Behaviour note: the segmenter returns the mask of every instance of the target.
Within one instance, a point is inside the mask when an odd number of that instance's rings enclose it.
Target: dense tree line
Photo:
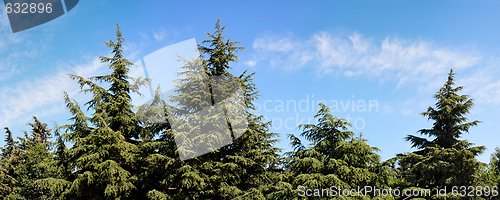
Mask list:
[[[277,134],[270,131],[270,123],[256,113],[254,103],[259,95],[253,80],[254,73],[230,74],[231,66],[238,61],[239,43],[224,37],[224,27],[217,21],[215,28],[199,46],[202,55],[198,58],[186,61],[176,85],[176,94],[170,97],[170,102],[165,101],[158,90],[153,100],[137,108],[132,105],[130,94],[136,90],[135,80],[128,75],[131,62],[124,57],[123,47],[124,39],[119,28],[116,29],[116,39],[105,43],[111,50],[111,56],[99,58],[110,68],[110,74],[88,78],[70,75],[92,99],[81,106],[68,95],[64,95],[67,107],[72,116],[70,124],[50,128],[35,117],[24,137],[14,139],[12,131],[5,127],[5,143],[0,156],[0,195],[5,199],[244,199],[399,199],[394,197],[358,192],[356,197],[342,196],[317,196],[322,192],[331,192],[333,188],[350,190],[368,186],[380,189],[423,190],[430,188],[442,189],[449,195],[441,197],[436,189],[428,196],[419,196],[424,199],[494,199],[494,189],[500,185],[500,149],[496,149],[489,164],[479,162],[476,157],[486,149],[482,146],[476,146],[460,137],[472,127],[478,125],[480,121],[469,121],[466,116],[474,102],[466,95],[460,94],[463,88],[455,86],[453,69],[444,85],[435,95],[436,104],[421,114],[433,122],[433,126],[417,131],[425,137],[410,135],[405,138],[417,151],[400,154],[386,161],[381,161],[377,147],[370,146],[362,136],[351,131],[350,123],[344,119],[333,116],[328,107],[321,103],[315,117],[316,123],[299,125],[300,137],[290,134],[289,137],[293,150],[280,155],[280,149],[275,146]],[[471,197],[455,196],[463,191],[453,186],[478,186],[489,189]],[[204,109],[216,106],[221,102],[227,102],[213,113]],[[205,149],[192,149],[201,146]],[[237,97],[229,98],[233,93]]]

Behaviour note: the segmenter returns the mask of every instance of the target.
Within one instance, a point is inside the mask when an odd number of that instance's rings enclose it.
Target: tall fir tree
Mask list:
[[[434,96],[437,101],[434,107],[429,107],[422,115],[428,117],[428,119],[434,121],[432,128],[419,130],[420,134],[427,136],[431,139],[410,135],[406,137],[407,141],[411,142],[412,147],[419,149],[412,153],[399,155],[400,160],[399,164],[405,180],[409,186],[424,188],[446,188],[451,191],[452,186],[473,185],[481,164],[475,157],[484,151],[485,147],[481,146],[475,146],[467,141],[461,139],[461,135],[469,132],[470,128],[477,125],[480,121],[469,121],[465,115],[468,114],[473,105],[473,101],[466,95],[458,94],[464,89],[461,86],[455,87],[455,74],[452,68],[449,73],[447,81],[444,85]]]
[[[202,41],[208,46],[199,45],[199,48],[203,56],[193,60],[187,61],[177,81],[177,95],[170,97],[175,107],[167,106],[170,111],[169,119],[174,127],[171,131],[176,139],[179,155],[190,159],[184,160],[172,178],[173,182],[169,189],[156,190],[150,194],[160,194],[173,197],[177,199],[230,199],[238,197],[263,197],[268,190],[278,160],[277,149],[272,146],[274,134],[269,132],[269,123],[262,121],[262,116],[251,114],[254,109],[253,102],[258,96],[256,89],[252,82],[252,76],[245,73],[237,77],[232,75],[229,71],[232,62],[237,62],[236,53],[243,48],[236,46],[238,43],[225,38],[223,34],[225,27],[221,26],[219,19],[216,23],[214,33],[208,33],[209,40]]]
[[[139,139],[141,132],[141,127],[137,118],[132,109],[130,93],[132,92],[132,84],[130,83],[131,77],[128,75],[129,69],[132,64],[129,60],[124,57],[123,46],[124,39],[120,29],[117,25],[116,32],[116,41],[111,40],[105,43],[108,47],[112,48],[112,57],[106,57],[104,56],[100,58],[102,63],[107,63],[112,71],[112,73],[107,75],[93,77],[92,80],[100,82],[106,82],[110,84],[109,88],[107,90],[106,98],[103,99],[102,104],[102,108],[98,108],[106,112],[103,118],[112,130],[120,132],[128,142],[133,142],[133,139]]]
[[[89,79],[74,75],[70,77],[77,80],[84,92],[92,94],[93,98],[87,104],[89,109],[93,111],[92,116],[87,118],[84,113],[74,101],[66,98],[68,108],[73,114],[74,124],[68,125],[69,131],[67,138],[75,144],[68,151],[68,155],[74,169],[70,187],[62,194],[66,198],[91,199],[114,199],[119,198],[124,199],[131,198],[136,188],[134,184],[137,178],[133,173],[138,148],[133,140],[139,138],[141,132],[139,122],[132,110],[131,100],[129,95],[131,86],[129,82],[128,67],[132,64],[123,56],[123,37],[118,25],[116,31],[116,41],[109,41],[105,44],[112,49],[112,57],[101,57],[101,61],[108,64],[112,72],[107,75],[93,77]]]
[[[224,114],[232,120],[227,120],[233,142],[222,148],[212,161],[215,164],[204,170],[211,171],[212,174],[208,173],[211,177],[218,177],[217,183],[211,183],[216,192],[215,198],[252,198],[254,199],[263,198],[273,190],[269,185],[273,185],[277,177],[276,170],[279,159],[277,154],[279,150],[273,146],[276,134],[269,131],[270,122],[263,122],[263,116],[253,114],[255,111],[254,101],[258,99],[258,92],[253,82],[253,78],[254,74],[247,74],[244,71],[239,77],[232,76],[230,72],[231,64],[238,61],[237,52],[243,50],[243,47],[238,46],[239,42],[229,40],[225,38],[224,34],[225,26],[221,26],[219,18],[215,25],[215,32],[206,34],[210,38],[202,42],[207,46],[200,45],[200,48],[208,69],[208,74],[214,82],[209,82],[209,87],[214,89],[209,91],[214,100],[223,99],[235,90],[234,86],[237,86],[239,92],[235,92],[237,103],[230,99],[232,103],[228,103],[229,106]],[[240,132],[236,131],[242,124],[246,124],[245,129]],[[212,173],[220,170],[221,172],[230,171],[233,173]],[[240,117],[240,121],[234,119]],[[232,111],[232,115],[227,113]]]

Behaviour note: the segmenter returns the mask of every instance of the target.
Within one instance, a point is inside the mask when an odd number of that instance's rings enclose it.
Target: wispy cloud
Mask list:
[[[478,102],[482,103],[486,103],[493,106],[500,106],[500,79],[498,78],[500,75],[500,62],[486,62],[486,66],[481,68],[481,70],[473,70],[466,76],[463,79],[459,80],[459,84],[465,86],[466,93],[473,94],[473,98]]]
[[[42,77],[30,80],[26,80],[13,86],[0,88],[0,111],[0,125],[5,126],[10,125],[14,122],[20,119],[27,119],[33,115],[43,116],[61,113],[64,111],[64,107],[63,92],[67,92],[74,95],[79,89],[77,84],[69,78],[68,73],[81,75],[85,77],[95,75],[103,69],[101,64],[98,59],[95,59],[88,63],[88,64],[76,66],[73,70],[62,70],[57,73]]]
[[[63,92],[66,91],[70,93],[78,91],[79,89],[76,83],[69,79],[68,73],[79,74],[85,76],[98,72],[99,60],[95,59],[84,65],[78,65],[72,68],[60,68],[59,72],[49,73],[44,76],[38,76],[27,69],[33,67],[38,67],[35,61],[41,59],[47,44],[44,40],[33,40],[29,32],[12,33],[8,19],[5,11],[1,8],[0,13],[0,108],[0,127],[24,124],[34,115],[42,117],[61,113],[65,110],[63,98]]]
[[[23,74],[22,64],[27,61],[26,57],[37,59],[40,57],[37,48],[29,48],[35,45],[25,41],[17,34],[12,34],[6,16],[2,14],[0,21],[0,36],[5,36],[0,38],[0,56],[4,56],[0,61],[0,81],[6,84],[0,84],[0,127],[24,124],[30,120],[31,116],[46,117],[62,114],[66,112],[63,94],[65,91],[78,101],[84,101],[88,98],[80,93],[80,89],[76,82],[70,79],[68,74],[75,74],[87,77],[104,74],[109,69],[102,64],[97,58],[89,58],[87,62],[82,64],[77,65],[65,63],[59,63],[58,66],[74,66],[71,68],[63,67],[59,67],[59,71],[40,76],[33,75],[14,78],[16,74]],[[127,53],[127,58],[131,60],[137,60],[139,56],[143,53],[143,49],[150,46],[152,42],[165,39],[166,33],[166,29],[160,28],[158,31],[149,33],[147,38],[143,38],[138,42],[129,41],[125,44],[124,49]],[[9,47],[2,51],[2,45]],[[18,43],[22,45],[13,45]]]
[[[0,61],[0,81],[4,81],[13,76],[19,72],[18,68],[16,68],[16,62],[14,62],[14,58],[17,57],[18,53],[11,51],[7,51],[7,47],[12,47],[10,46],[16,45],[22,42],[22,38],[20,34],[13,34],[11,31],[10,25],[8,20],[7,15],[2,8],[0,11],[0,55],[2,58]]]
[[[285,35],[269,35],[261,37],[256,38],[253,43],[253,49],[257,51],[257,53],[254,57],[255,59],[246,62],[255,65],[260,62],[269,62],[270,65],[274,67],[281,67],[286,70],[291,70],[303,67],[307,64],[312,62],[317,61],[317,51],[315,50],[313,42],[309,40],[303,41],[294,38],[292,34]]]
[[[412,81],[427,81],[446,73],[450,68],[461,69],[475,66],[482,58],[475,52],[445,48],[420,40],[414,41],[390,37],[377,41],[357,33],[345,34],[333,34],[326,32],[319,32],[306,39],[302,40],[294,38],[291,34],[280,36],[265,36],[254,39],[253,48],[257,51],[256,62],[267,62],[274,66],[281,66],[287,70],[312,66],[321,74],[333,73],[348,76],[354,76],[389,77],[393,80],[397,80],[400,85]]]
[[[9,45],[7,44],[18,42],[20,41],[19,35],[17,34],[12,34],[10,26],[7,15],[3,9],[1,10],[0,11],[0,35],[2,35],[2,37],[0,37],[0,51],[4,49]]]
[[[263,64],[286,70],[294,70],[302,68],[309,68],[321,75],[335,74],[350,77],[361,77],[374,78],[384,81],[393,81],[400,86],[410,84],[415,85],[426,91],[434,90],[443,83],[450,68],[456,69],[462,79],[458,82],[465,85],[468,93],[483,103],[500,105],[500,82],[497,78],[500,74],[500,70],[495,70],[499,63],[487,61],[494,57],[471,48],[467,49],[463,48],[449,47],[422,40],[411,40],[394,37],[388,37],[378,40],[357,33],[343,34],[335,34],[327,32],[317,32],[308,38],[300,39],[291,34],[277,35],[266,35],[256,38],[253,43],[254,54],[250,60],[244,61],[253,65]]]

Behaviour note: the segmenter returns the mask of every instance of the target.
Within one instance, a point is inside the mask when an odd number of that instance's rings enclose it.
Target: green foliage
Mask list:
[[[460,138],[463,133],[468,133],[470,128],[477,125],[480,121],[469,121],[465,116],[473,106],[472,100],[466,95],[457,94],[464,89],[461,86],[455,87],[453,70],[449,70],[448,79],[444,85],[434,96],[437,101],[434,107],[429,107],[427,111],[421,114],[434,122],[432,128],[426,129],[422,129],[418,132],[433,139],[431,140],[424,138],[410,135],[405,139],[411,142],[413,147],[418,148],[416,152],[399,155],[400,170],[407,186],[412,186],[424,188],[442,188],[446,187],[449,191],[453,186],[474,185],[479,185],[484,186],[479,183],[477,178],[480,172],[481,164],[475,157],[484,151],[485,147],[481,146],[476,146]]]
[[[178,109],[171,108],[171,114],[169,120],[173,123],[177,123],[176,127],[181,127],[172,131],[175,137],[182,140],[177,149],[180,155],[190,155],[198,153],[204,153],[203,155],[183,161],[182,166],[175,172],[179,175],[173,178],[178,181],[176,189],[183,194],[189,194],[193,198],[232,199],[237,197],[262,196],[271,192],[271,188],[263,188],[259,186],[272,184],[277,173],[278,155],[278,149],[273,146],[275,134],[269,132],[269,122],[262,122],[262,116],[253,115],[254,108],[253,101],[258,97],[258,93],[252,81],[253,74],[242,73],[239,77],[233,76],[229,71],[231,63],[237,60],[236,52],[243,48],[235,46],[239,43],[224,39],[223,28],[217,20],[215,33],[208,35],[210,39],[203,42],[208,46],[199,46],[204,56],[191,61],[187,61],[183,71],[179,74],[182,78],[177,81],[177,95],[170,98],[176,104]],[[173,195],[177,198],[186,198],[181,195]]]
[[[484,182],[490,183],[490,185],[495,185],[498,187],[500,187],[500,148],[497,147],[491,157],[491,158],[488,170],[484,170],[483,177]]]
[[[17,183],[15,179],[15,168],[17,164],[18,166],[19,161],[19,157],[20,151],[16,142],[13,138],[12,133],[8,128],[5,128],[6,134],[5,145],[2,149],[2,155],[0,165],[0,194],[4,197],[14,192],[15,187]]]
[[[199,48],[204,55],[207,55],[208,58],[206,59],[208,67],[207,73],[212,76],[219,76],[225,73],[227,73],[230,68],[230,63],[238,60],[236,53],[244,48],[237,46],[240,42],[235,42],[225,38],[223,34],[225,27],[220,25],[220,19],[218,19],[215,25],[215,29],[216,29],[214,33],[207,33],[209,39],[203,41],[204,44],[208,44],[208,46],[199,45]]]
[[[169,199],[167,195],[163,193],[156,190],[152,190],[147,193],[147,198],[150,200],[167,200]]]
[[[73,79],[77,80],[84,92],[90,92],[93,97],[87,104],[93,111],[92,116],[87,118],[80,109],[77,104],[66,97],[66,101],[69,109],[73,115],[74,124],[68,125],[68,139],[75,144],[67,152],[72,167],[75,169],[69,179],[71,183],[68,189],[63,193],[63,197],[74,198],[130,198],[136,187],[134,183],[137,179],[132,172],[135,164],[138,147],[132,143],[132,138],[138,138],[140,134],[140,127],[137,119],[132,110],[130,95],[130,85],[127,73],[131,62],[123,57],[122,44],[123,40],[120,28],[116,28],[116,41],[109,41],[105,44],[112,49],[113,57],[101,57],[101,61],[108,64],[113,73],[108,75],[98,76],[87,79],[72,74]],[[91,80],[109,84],[106,89]],[[91,193],[85,191],[92,191]]]
[[[317,120],[317,124],[304,124],[299,126],[304,131],[299,135],[306,139],[310,144],[308,147],[304,146],[298,137],[292,135],[288,135],[295,150],[289,153],[289,161],[285,167],[292,172],[292,182],[293,188],[304,187],[310,189],[317,189],[330,188],[332,185],[342,189],[348,189],[367,186],[375,186],[379,188],[386,188],[390,186],[394,175],[391,171],[392,169],[383,165],[380,161],[379,156],[375,153],[378,149],[368,145],[366,140],[355,136],[353,132],[349,131],[350,123],[343,119],[335,117],[331,114],[328,107],[323,104],[319,104],[319,112],[314,116]]]
[[[469,112],[473,105],[473,101],[466,95],[457,94],[464,89],[462,86],[455,87],[454,78],[455,74],[452,68],[448,75],[448,79],[442,88],[436,93],[434,97],[437,101],[435,107],[429,107],[427,111],[421,114],[429,119],[434,121],[432,128],[419,130],[419,133],[430,137],[434,137],[433,141],[429,141],[425,138],[410,135],[405,139],[411,142],[413,147],[423,149],[428,146],[438,146],[442,148],[451,148],[456,144],[460,142],[459,138],[464,133],[468,133],[470,128],[476,126],[480,122],[476,120],[469,122],[465,115]]]
[[[6,129],[6,141],[5,146],[2,150],[2,165],[0,173],[2,180],[0,187],[2,196],[8,199],[45,199],[54,197],[45,192],[45,188],[38,181],[52,177],[59,178],[59,173],[57,169],[57,162],[55,157],[51,150],[54,146],[54,143],[50,142],[51,134],[51,130],[47,128],[47,125],[34,117],[34,122],[29,124],[33,128],[30,132],[25,134],[24,138],[20,138],[20,142],[15,142],[9,129]]]
[[[500,148],[497,147],[491,157],[491,162],[490,166],[493,171],[495,174],[500,176]]]
[[[237,53],[243,49],[238,42],[227,39],[224,34],[225,28],[217,19],[214,33],[207,33],[208,39],[198,46],[203,55],[193,60],[187,60],[176,82],[176,95],[168,97],[172,104],[162,99],[159,88],[150,102],[136,108],[131,105],[130,93],[135,91],[143,80],[133,80],[128,74],[131,62],[124,57],[123,47],[124,39],[120,30],[116,27],[116,40],[105,42],[111,50],[111,57],[101,57],[101,61],[112,71],[108,74],[89,78],[69,75],[81,86],[82,92],[91,96],[84,109],[67,94],[63,95],[71,117],[69,124],[49,129],[47,125],[35,117],[30,130],[17,140],[9,129],[5,127],[5,143],[0,155],[0,197],[4,199],[148,199],[155,200],[178,199],[327,199],[330,197],[298,197],[301,187],[309,189],[329,189],[332,185],[344,190],[367,186],[379,188],[408,188],[419,189],[458,185],[500,186],[500,148],[493,154],[489,165],[477,161],[475,157],[484,151],[484,147],[474,145],[459,137],[480,122],[467,120],[465,116],[473,106],[472,100],[466,95],[457,94],[464,88],[454,86],[454,72],[450,71],[448,80],[435,96],[437,103],[422,114],[434,122],[431,128],[418,131],[426,137],[410,136],[406,138],[417,150],[382,162],[376,148],[369,145],[367,140],[350,131],[350,123],[344,119],[333,116],[326,105],[320,103],[318,112],[314,116],[316,123],[299,125],[300,136],[289,135],[293,150],[280,157],[280,149],[275,146],[277,134],[270,131],[271,122],[265,121],[264,116],[256,114],[255,102],[259,95],[253,80],[255,74],[246,72],[234,76],[230,71],[238,58]],[[389,197],[361,196],[355,198],[339,196],[333,199],[393,199]],[[440,199],[460,199],[449,195]]]

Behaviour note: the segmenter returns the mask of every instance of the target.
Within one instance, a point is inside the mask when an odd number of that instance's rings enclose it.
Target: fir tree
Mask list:
[[[7,127],[4,127],[6,135],[4,147],[2,149],[2,153],[0,161],[0,197],[5,198],[9,196],[12,198],[14,197],[13,193],[16,188],[17,180],[16,182],[15,168],[19,161],[19,149],[17,143],[13,138],[12,133]]]
[[[241,194],[241,190],[235,186],[238,177],[233,172],[238,169],[235,164],[226,164],[225,157],[228,152],[221,150],[231,143],[234,135],[229,126],[227,114],[229,109],[225,101],[229,100],[230,91],[223,90],[229,86],[217,81],[226,78],[213,77],[208,74],[207,65],[202,59],[196,59],[185,64],[184,71],[179,75],[183,78],[178,79],[177,90],[178,95],[172,97],[172,101],[177,105],[175,109],[171,108],[171,114],[169,119],[172,123],[172,130],[174,134],[177,145],[177,150],[181,159],[185,160],[183,166],[178,169],[177,176],[173,178],[178,183],[177,194],[176,198],[186,198],[189,196],[193,198],[229,198]],[[229,76],[227,73],[221,76]]]
[[[14,173],[15,181],[12,186],[13,189],[7,198],[10,199],[47,199],[51,198],[51,194],[46,194],[42,186],[40,186],[38,180],[58,176],[56,161],[51,151],[54,145],[50,140],[51,136],[51,130],[47,128],[47,124],[43,123],[34,116],[34,122],[29,124],[32,129],[28,134],[26,131],[24,138],[20,138],[19,149],[18,151],[13,151],[10,158],[16,158],[16,161],[10,160],[9,162],[14,165],[10,168]],[[15,157],[12,155],[16,154]]]
[[[59,128],[55,130],[56,141],[54,144],[54,149],[51,153],[51,157],[53,157],[52,166],[54,172],[52,176],[36,180],[35,183],[40,190],[44,193],[45,198],[50,199],[65,199],[62,195],[68,188],[70,185],[69,181],[72,171],[68,158],[68,154],[65,142],[63,138],[64,136],[60,135]]]
[[[91,117],[87,119],[78,106],[67,97],[68,108],[73,114],[74,124],[68,126],[70,131],[67,136],[74,144],[68,152],[72,165],[75,169],[71,180],[71,186],[64,193],[65,198],[93,199],[112,198],[130,198],[136,188],[134,183],[137,178],[132,174],[136,160],[137,146],[131,142],[140,136],[140,127],[130,103],[130,85],[127,73],[131,62],[124,58],[122,49],[123,39],[120,29],[116,27],[116,41],[109,41],[105,44],[112,49],[112,57],[101,57],[101,61],[108,64],[113,73],[108,75],[98,76],[88,79],[78,76],[72,75],[73,79],[77,80],[84,92],[90,92],[93,97],[87,104],[93,112]],[[107,88],[97,84],[109,84]]]
[[[303,131],[300,135],[310,143],[309,147],[304,146],[301,140],[297,137],[293,135],[289,135],[294,151],[288,153],[289,159],[286,168],[292,172],[292,176],[291,181],[294,185],[294,189],[299,186],[303,186],[309,189],[317,189],[328,188],[333,185],[342,189],[348,189],[367,186],[375,186],[379,188],[387,188],[393,178],[393,174],[390,168],[382,164],[378,155],[375,153],[378,149],[367,144],[365,139],[356,137],[352,131],[349,131],[350,123],[343,119],[335,117],[331,114],[329,108],[323,104],[319,104],[320,109],[315,116],[318,122],[317,124],[304,124],[299,126]],[[297,190],[291,194],[297,194]]]
[[[469,121],[465,115],[469,112],[473,105],[473,101],[466,95],[459,94],[464,88],[460,86],[456,87],[454,82],[455,74],[451,69],[448,75],[448,79],[442,88],[441,87],[434,97],[437,101],[434,107],[429,107],[422,115],[428,117],[428,119],[434,121],[432,128],[419,130],[420,134],[430,137],[432,140],[426,138],[410,135],[405,139],[411,142],[412,146],[419,149],[415,152],[407,154],[400,155],[400,164],[404,179],[407,181],[409,186],[425,188],[438,188],[447,187],[448,191],[452,186],[465,185],[474,185],[476,173],[479,171],[480,163],[474,158],[485,150],[484,146],[475,146],[467,141],[460,139],[461,135],[469,132],[469,129],[477,125],[480,121]]]
[[[450,148],[460,142],[459,138],[464,133],[468,133],[470,128],[476,126],[480,122],[476,120],[469,122],[465,116],[469,112],[473,105],[473,101],[466,95],[457,94],[464,89],[462,86],[455,87],[454,78],[455,74],[452,68],[448,75],[448,79],[442,88],[436,93],[434,97],[437,101],[435,107],[429,107],[426,112],[421,113],[429,119],[434,121],[432,128],[419,130],[419,133],[434,138],[431,142],[425,138],[410,135],[405,139],[411,142],[413,147],[422,149],[428,146],[438,146],[444,148]]]
[[[246,75],[246,71],[236,78],[229,72],[232,63],[238,60],[236,53],[243,49],[238,42],[225,39],[224,33],[225,27],[220,25],[220,20],[216,21],[214,33],[207,33],[209,39],[202,42],[207,46],[200,45],[200,49],[204,56],[204,62],[207,66],[207,73],[210,78],[209,85],[212,102],[227,101],[232,103],[227,103],[224,112],[231,136],[232,142],[210,156],[209,160],[201,170],[213,180],[210,184],[215,192],[213,198],[232,198],[244,196],[254,198],[263,197],[272,191],[272,186],[277,178],[276,170],[278,162],[278,149],[273,146],[276,134],[269,131],[270,122],[263,122],[263,117],[253,114],[255,107],[253,103],[258,97],[258,92],[252,80],[253,74]],[[205,159],[202,155],[201,160]]]
[[[6,137],[4,141],[5,141],[5,146],[2,150],[2,156],[5,157],[9,157],[12,153],[15,147],[15,142],[13,138],[12,132],[6,127],[3,129],[5,129]]]
[[[131,108],[132,108],[130,94],[132,86],[129,82],[131,79],[128,75],[129,67],[133,64],[123,56],[123,46],[124,39],[119,27],[117,25],[116,32],[116,41],[111,40],[105,43],[108,47],[112,48],[113,57],[101,57],[101,62],[109,64],[110,69],[112,70],[112,74],[93,77],[92,80],[109,83],[111,85],[107,90],[107,98],[103,99],[102,110],[106,112],[104,119],[108,125],[112,130],[120,132],[129,143],[134,139],[138,139],[141,133],[139,122],[136,117]]]
[[[164,189],[157,189],[151,194],[157,194],[161,193],[177,199],[194,199],[198,198],[225,199],[248,196],[262,196],[270,191],[272,179],[278,158],[277,149],[272,146],[274,134],[268,131],[269,123],[262,121],[262,117],[251,114],[254,109],[253,102],[258,96],[256,89],[252,82],[252,76],[245,73],[237,77],[232,75],[229,71],[232,62],[237,61],[236,52],[243,48],[236,46],[238,43],[225,38],[223,34],[224,29],[218,20],[215,26],[216,32],[208,34],[209,40],[203,41],[207,46],[199,46],[203,56],[193,60],[187,61],[176,83],[177,95],[170,97],[175,107],[165,106],[169,113],[169,121],[172,126],[171,130],[167,132],[171,141],[173,135],[177,144],[177,151],[184,160],[170,180],[173,183]]]

